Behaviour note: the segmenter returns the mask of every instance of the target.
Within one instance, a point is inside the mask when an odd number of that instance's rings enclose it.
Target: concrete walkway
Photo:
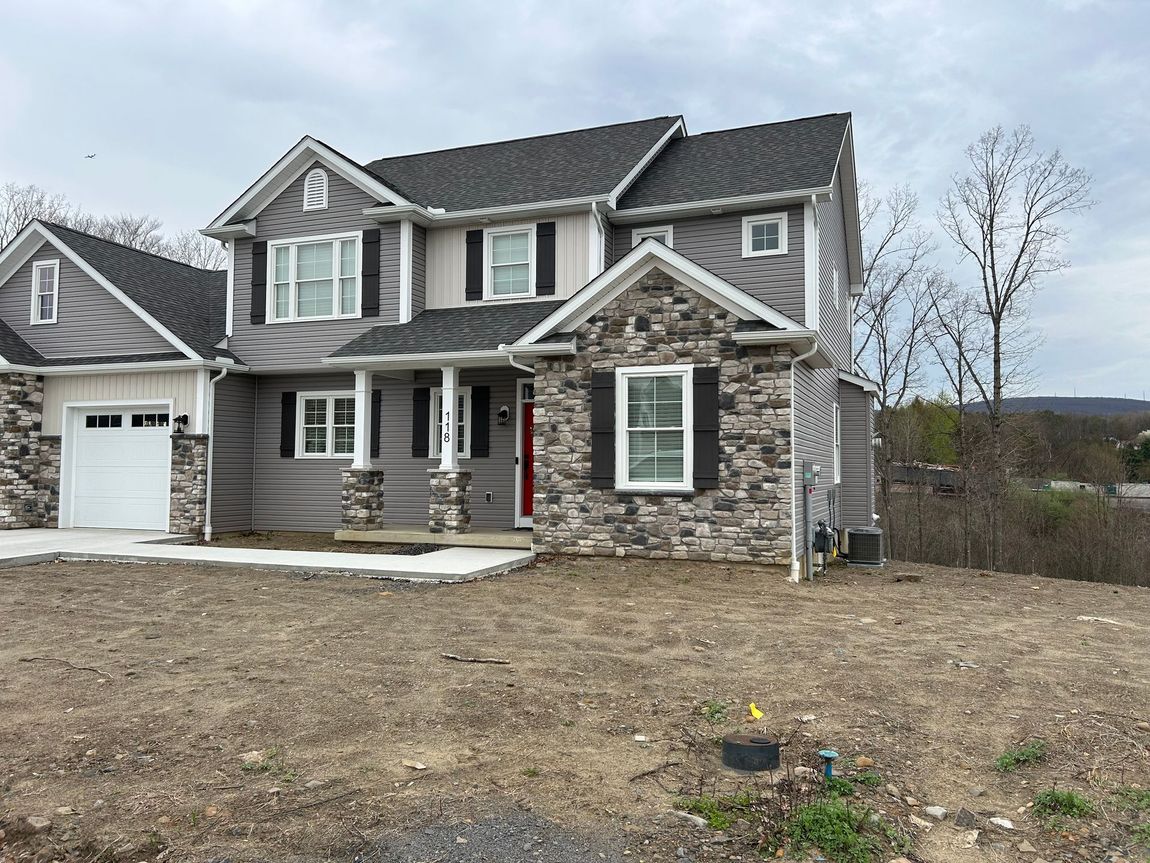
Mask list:
[[[454,547],[418,555],[335,553],[217,547],[180,544],[192,541],[192,537],[155,532],[83,529],[44,529],[0,532],[0,568],[61,560],[94,560],[201,565],[300,572],[343,572],[372,577],[414,581],[457,582],[472,580],[527,565],[535,559],[532,553],[518,550]]]

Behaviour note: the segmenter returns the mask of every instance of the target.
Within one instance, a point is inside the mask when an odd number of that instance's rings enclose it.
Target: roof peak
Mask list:
[[[594,131],[665,120],[670,121],[683,121],[683,115],[663,115],[635,120],[604,124],[588,127],[583,127],[556,132],[522,136],[518,137],[418,152],[385,156],[377,158],[365,163],[364,167],[379,162],[385,162],[395,159],[406,159],[420,156],[440,154],[464,150],[503,145],[526,141],[532,141]]]
[[[685,136],[685,139],[690,139],[731,132],[777,126],[835,117],[850,117],[852,112],[832,112],[764,123],[750,124],[722,129],[717,129]]]

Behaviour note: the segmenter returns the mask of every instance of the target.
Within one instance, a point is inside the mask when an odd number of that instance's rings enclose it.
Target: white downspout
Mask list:
[[[807,359],[815,354],[819,347],[817,338],[812,338],[810,350],[793,358],[791,362],[791,440],[792,456],[791,461],[792,483],[792,562],[789,580],[795,583],[800,582],[800,564],[798,554],[798,543],[799,515],[796,504],[796,485],[794,478],[797,462],[795,427],[796,406],[795,393],[795,367],[798,363]],[[807,529],[804,524],[804,534]]]
[[[509,364],[513,367],[529,373],[533,376],[535,375],[535,371],[534,367],[526,366],[516,361],[513,354],[508,353],[508,358]]]
[[[208,404],[205,412],[206,416],[207,432],[209,436],[207,463],[205,515],[204,536],[205,541],[212,541],[212,525],[211,520],[212,506],[213,458],[215,441],[214,426],[215,388],[217,383],[228,375],[230,369],[222,368],[219,375],[209,380],[207,390],[207,396]]]

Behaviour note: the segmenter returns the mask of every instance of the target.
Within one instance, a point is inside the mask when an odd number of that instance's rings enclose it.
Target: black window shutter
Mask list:
[[[261,325],[265,323],[266,317],[267,271],[267,242],[253,242],[251,248],[251,289],[250,320],[253,325]]]
[[[473,386],[471,392],[471,415],[470,420],[472,424],[470,457],[489,458],[490,442],[490,388],[486,386]]]
[[[370,447],[370,458],[378,458],[380,455],[380,431],[382,396],[382,390],[378,389],[373,389],[371,398]]]
[[[613,371],[592,372],[591,389],[591,446],[592,452],[591,475],[591,486],[598,488],[612,488],[615,482],[615,376]]]
[[[465,299],[469,301],[474,300],[483,300],[483,257],[484,231],[480,229],[466,231]]]
[[[556,262],[555,242],[556,238],[556,222],[545,222],[536,224],[536,294],[540,296],[554,295],[556,284],[555,274]]]
[[[693,483],[696,488],[718,488],[719,481],[719,369],[715,367],[695,367],[693,371],[693,390],[692,394],[693,408]]]
[[[412,434],[411,453],[413,458],[427,458],[429,454],[430,424],[430,388],[424,387],[417,387],[412,390]]]
[[[379,315],[380,305],[380,229],[367,229],[362,232],[361,295],[361,316],[366,317],[374,317]]]
[[[296,436],[296,414],[297,394],[293,392],[282,392],[281,397],[281,418],[280,457],[291,458],[295,456]]]

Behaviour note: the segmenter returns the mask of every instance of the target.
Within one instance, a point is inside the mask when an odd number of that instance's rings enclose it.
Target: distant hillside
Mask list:
[[[1124,398],[1089,397],[1035,396],[1004,399],[1004,410],[1009,413],[1017,413],[1043,411],[1050,411],[1055,413],[1106,416],[1134,413],[1150,412],[1150,401]],[[980,411],[986,409],[981,401],[970,405],[971,409]]]

